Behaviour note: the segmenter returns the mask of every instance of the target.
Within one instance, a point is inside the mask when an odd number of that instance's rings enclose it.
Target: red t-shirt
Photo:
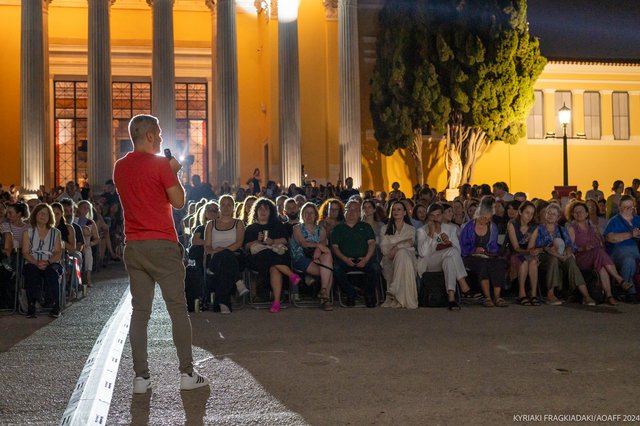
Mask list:
[[[178,241],[172,214],[172,208],[165,190],[179,184],[176,175],[172,172],[169,162],[166,158],[147,153],[134,151],[127,154],[115,163],[114,172],[114,180],[122,204],[124,216],[124,229],[126,240],[163,240]]]

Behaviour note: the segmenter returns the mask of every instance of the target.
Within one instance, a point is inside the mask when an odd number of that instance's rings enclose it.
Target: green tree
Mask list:
[[[408,149],[415,161],[418,180],[422,183],[421,142],[425,129],[443,134],[447,145],[445,164],[449,173],[449,189],[471,181],[475,165],[492,141],[501,140],[507,143],[515,143],[526,133],[525,118],[534,102],[533,85],[547,62],[540,54],[538,41],[529,35],[526,17],[526,0],[388,0],[379,15],[379,34],[377,44],[377,59],[372,79],[370,106],[379,151],[387,156],[401,148]]]

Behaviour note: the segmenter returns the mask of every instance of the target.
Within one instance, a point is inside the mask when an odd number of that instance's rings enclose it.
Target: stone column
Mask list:
[[[283,14],[278,11],[278,76],[279,120],[279,138],[281,157],[282,183],[284,189],[292,183],[298,185],[302,184],[301,161],[301,153],[300,104],[299,72],[298,43],[297,13],[287,13],[288,19],[283,19]],[[291,2],[296,0],[285,0]]]
[[[359,188],[362,183],[361,136],[360,87],[358,33],[357,0],[338,0],[339,74],[340,112],[339,139],[341,159],[341,177],[344,181],[348,176],[353,178],[355,188]]]
[[[54,144],[52,137],[53,132],[52,111],[50,98],[52,97],[50,81],[49,66],[48,22],[48,10],[51,0],[43,0],[43,32],[44,76],[44,119],[45,123],[44,144],[45,148],[44,159],[44,173],[45,179],[44,183],[47,188],[54,187],[54,176],[55,166],[52,167],[55,161]]]
[[[216,88],[215,98],[216,106],[216,147],[218,154],[217,162],[218,168],[218,184],[227,181],[232,185],[237,187],[240,183],[239,168],[239,122],[238,89],[237,43],[236,20],[236,0],[217,0],[216,52],[215,72]]]
[[[184,151],[179,151],[176,142],[175,70],[174,51],[173,6],[174,0],[147,0],[148,5],[152,6],[153,24],[152,59],[152,112],[158,119],[161,128],[164,148],[170,148],[176,157],[187,154],[187,146],[182,147]]]
[[[209,147],[208,151],[209,171],[209,180],[216,193],[221,183],[218,180],[218,171],[219,158],[217,146],[217,125],[216,121],[217,113],[217,72],[216,68],[217,60],[217,13],[215,0],[205,0],[205,4],[211,11],[211,20],[212,24],[211,29],[212,33],[211,50],[211,77],[209,83],[209,105],[210,117],[214,117],[208,121],[208,135],[207,142]]]
[[[45,184],[45,136],[46,132],[45,113],[45,72],[44,51],[43,20],[43,0],[23,0],[21,10],[21,28],[20,101],[21,153],[21,189],[26,190],[37,190],[39,186]]]
[[[110,48],[110,6],[114,0],[88,0],[88,126],[87,130],[88,140],[88,167],[87,174],[94,191],[99,191],[106,180],[112,178],[113,168],[112,109],[111,55]]]

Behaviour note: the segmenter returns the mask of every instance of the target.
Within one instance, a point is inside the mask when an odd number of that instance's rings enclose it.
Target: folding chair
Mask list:
[[[208,301],[211,306],[214,304],[215,298],[215,292],[208,292],[208,280],[215,279],[215,275],[207,275],[207,266],[210,256],[205,254],[204,258],[203,271],[204,276],[203,281],[204,285],[205,295],[208,296]],[[246,295],[240,297],[235,291],[231,299],[231,308],[234,310],[238,310],[243,309],[245,305]],[[241,272],[243,279],[244,281],[244,272]]]
[[[7,285],[8,295],[7,293],[9,306],[6,308],[0,310],[4,314],[14,314],[17,310],[18,279],[17,269],[17,252],[15,249],[11,256],[3,261],[3,265],[0,265],[0,268],[4,268],[7,272],[4,272],[8,279]]]
[[[261,280],[258,272],[247,267],[244,272],[244,281],[249,290],[249,297],[248,304],[254,309],[270,309],[272,302],[272,293],[271,289],[267,289],[261,284]],[[291,300],[291,295],[289,290],[285,290],[284,282],[283,278],[283,289],[281,295],[281,309],[286,309],[288,306],[286,301],[287,297]]]
[[[302,279],[298,285],[291,289],[291,303],[298,308],[318,308],[320,305],[320,300],[318,297],[321,287],[320,278],[319,276],[313,276],[303,271],[298,270],[292,267],[293,271],[301,277]],[[329,294],[329,300],[333,305],[334,299],[332,290]],[[310,285],[306,283],[306,277],[312,277],[313,281]]]

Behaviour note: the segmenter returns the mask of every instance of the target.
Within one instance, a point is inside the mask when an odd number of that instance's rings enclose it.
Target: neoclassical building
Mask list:
[[[152,113],[160,118],[165,144],[187,164],[185,178],[196,173],[216,186],[225,181],[243,185],[257,167],[264,177],[287,185],[308,178],[322,182],[351,176],[362,189],[388,189],[394,180],[407,189],[413,180],[410,156],[400,151],[388,158],[378,153],[369,113],[369,81],[375,60],[376,18],[383,0],[0,0],[0,77],[3,83],[0,111],[2,165],[0,183],[16,183],[27,189],[62,184],[69,180],[100,185],[110,176],[113,162],[131,149],[127,131],[128,120],[137,113]],[[607,188],[613,180],[635,178],[640,150],[640,66],[638,61],[595,61],[551,59],[536,85],[536,103],[530,115],[528,136],[515,146],[496,142],[479,162],[475,176],[477,182],[507,181],[511,188],[542,197],[562,180],[562,141],[544,138],[547,132],[558,132],[557,111],[564,103],[572,109],[570,136],[586,133],[586,139],[569,140],[569,182],[586,189],[595,177]],[[424,148],[425,179],[442,190],[446,184],[442,141],[432,140]]]

